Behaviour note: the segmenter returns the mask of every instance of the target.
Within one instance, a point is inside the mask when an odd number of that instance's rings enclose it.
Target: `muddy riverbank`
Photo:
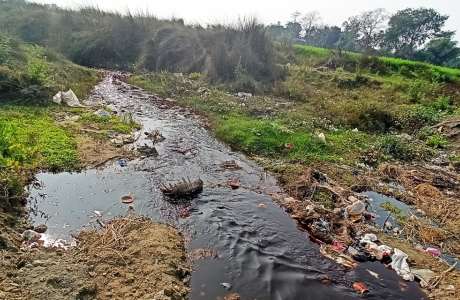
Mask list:
[[[72,287],[61,290],[46,279],[43,284],[57,294],[65,290],[64,299],[75,299],[81,291],[89,299],[96,297],[131,297],[136,300],[143,297],[132,293],[137,283],[147,284],[147,274],[172,277],[171,281],[158,278],[159,285],[151,282],[150,290],[141,284],[140,292],[150,295],[180,299],[190,288],[189,299],[222,299],[236,293],[240,299],[291,299],[308,298],[329,299],[336,298],[355,299],[363,297],[353,288],[356,282],[364,284],[369,291],[364,296],[369,299],[428,299],[416,282],[407,282],[379,262],[359,263],[355,269],[347,268],[321,255],[319,242],[310,239],[310,232],[298,229],[298,218],[292,218],[294,211],[285,211],[281,206],[290,197],[277,186],[277,181],[256,163],[213,138],[206,130],[208,124],[189,108],[176,106],[174,100],[164,100],[151,93],[120,81],[120,74],[108,72],[103,82],[97,86],[88,100],[89,105],[114,105],[118,112],[132,114],[142,126],[142,132],[135,134],[135,141],[122,147],[123,153],[93,169],[81,173],[37,174],[37,181],[42,183],[34,186],[28,199],[32,220],[35,224],[47,223],[46,241],[64,239],[70,241],[92,228],[108,232],[108,228],[98,223],[107,224],[117,215],[145,215],[155,222],[169,223],[180,230],[186,238],[192,274],[184,266],[185,257],[182,239],[174,228],[167,227],[165,233],[156,227],[160,235],[168,238],[138,249],[129,248],[142,243],[145,232],[136,228],[125,236],[126,246],[122,249],[106,249],[104,256],[99,257],[99,251],[76,247],[77,255],[69,256],[54,252],[34,251],[24,265],[40,259],[32,255],[42,255],[44,260],[62,257],[78,257],[80,266],[74,273],[83,275],[81,283],[78,277],[72,280]],[[194,197],[174,201],[160,193],[160,185],[178,182],[183,177],[192,179],[201,178],[204,182],[204,190]],[[27,295],[27,278],[19,282],[18,260],[11,256],[5,284],[13,287],[9,292]],[[174,248],[174,263],[168,263],[169,268],[133,269],[129,265],[147,256],[153,265],[157,264]],[[135,152],[144,145],[155,148],[158,155],[148,156]],[[165,139],[155,144],[147,133],[159,131]],[[361,227],[361,234],[380,230],[372,225]],[[127,195],[135,198],[131,205],[121,203],[120,198]],[[96,282],[97,290],[84,284],[86,280]],[[63,269],[77,261],[70,259],[61,264]],[[232,189],[228,183],[237,183],[240,188]],[[160,247],[162,243],[170,243],[166,250]],[[144,248],[157,249],[153,255]],[[298,200],[302,200],[287,189]]]

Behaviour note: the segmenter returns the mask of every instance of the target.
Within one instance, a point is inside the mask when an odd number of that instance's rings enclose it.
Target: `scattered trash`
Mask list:
[[[455,287],[452,285],[447,285],[443,288],[446,290],[455,290]]]
[[[128,165],[126,161],[118,161],[118,164],[122,167],[126,167]]]
[[[120,134],[117,132],[108,131],[108,133],[107,131],[108,135],[113,136],[117,136]]]
[[[287,148],[293,148],[294,146],[294,144],[292,143],[286,143],[285,146]]]
[[[362,238],[360,242],[362,243],[363,242],[374,242],[378,240],[377,236],[374,234],[365,234],[363,238]]]
[[[178,197],[190,195],[200,192],[203,188],[203,180],[199,179],[196,180],[192,182],[191,182],[189,178],[188,182],[183,178],[181,179],[184,180],[173,185],[169,184],[169,187],[164,186],[164,185],[160,187],[160,190],[166,195],[173,197]]]
[[[349,216],[359,215],[363,213],[365,210],[365,204],[361,201],[359,200],[346,207],[346,210]]]
[[[332,246],[326,245],[321,245],[320,249],[320,253],[324,256],[335,261],[343,266],[353,269],[356,268],[357,264],[350,256],[346,255],[335,250]]]
[[[231,161],[225,161],[220,164],[220,166],[222,169],[229,170],[238,170],[243,169],[233,160],[229,160]]]
[[[362,294],[366,292],[370,292],[369,291],[364,284],[360,283],[354,283],[353,285],[354,289]]]
[[[441,251],[438,249],[430,247],[428,247],[425,251],[431,255],[434,256],[438,257],[441,256]]]
[[[287,108],[289,107],[289,103],[279,103],[275,104],[275,107],[278,108],[284,108],[282,109]]]
[[[241,185],[237,182],[230,182],[229,185],[233,190],[234,188],[234,190],[239,188],[240,186]]]
[[[98,109],[100,110],[97,110],[94,114],[100,117],[103,117],[112,118],[112,115],[110,113],[103,109]]]
[[[349,216],[349,220],[352,222],[356,222],[362,219],[362,218],[364,214],[365,213],[361,213],[361,214]]]
[[[181,215],[180,213],[180,217],[185,218],[189,217],[189,211],[187,208]]]
[[[234,293],[230,294],[228,296],[224,297],[224,300],[239,300],[241,299],[239,295],[240,294]]]
[[[75,93],[70,89],[66,92],[59,91],[54,97],[53,95],[53,102],[59,104],[62,102],[66,103],[68,106],[73,107],[86,107],[81,104]]]
[[[338,251],[344,253],[346,251],[346,247],[345,247],[338,241],[334,241],[333,244],[333,248]]]
[[[356,128],[355,128],[351,131],[353,132],[357,132],[360,131]]]
[[[353,203],[358,201],[358,199],[357,198],[353,196],[349,196],[348,199],[349,201]]]
[[[241,98],[241,101],[244,102],[248,102],[249,100],[249,98],[247,97]]]
[[[327,279],[323,279],[322,282],[324,284],[331,284],[331,281]]]
[[[394,248],[394,255],[391,257],[392,259],[391,267],[396,271],[398,275],[402,276],[405,280],[409,281],[413,281],[414,277],[411,271],[407,262],[408,255],[400,250],[396,248]]]
[[[234,155],[234,153],[232,152],[228,152],[228,155]]]
[[[348,252],[352,257],[354,259],[359,262],[364,262],[369,261],[372,257],[369,251],[357,241],[356,241],[348,247]]]
[[[259,207],[264,207],[266,205],[263,203],[261,203],[260,202]]]
[[[318,134],[318,138],[319,138],[324,142],[326,142],[326,138],[324,134],[325,133],[320,133]]]
[[[101,217],[103,213],[100,211],[95,210],[94,212],[93,210],[93,214],[98,217]]]
[[[425,288],[431,285],[429,283],[431,279],[436,274],[432,271],[427,269],[421,269],[419,270],[412,270],[412,274],[420,280],[420,284],[422,288]]]
[[[209,90],[206,88],[201,87],[201,88],[198,89],[197,92],[202,93],[206,92],[207,91]]]
[[[313,178],[321,182],[321,183],[325,183],[327,182],[327,178],[326,175],[318,171],[313,171],[312,174]]]
[[[149,133],[150,132],[144,132],[145,135],[155,143],[164,141],[166,138],[161,134],[159,130],[153,130]]]
[[[121,202],[125,204],[128,204],[133,202],[134,198],[131,196],[124,196],[121,198]]]
[[[379,274],[370,270],[366,269],[369,273],[370,274],[374,277],[378,279],[379,279]]]
[[[232,287],[232,285],[228,283],[220,283],[220,285],[224,287],[226,290],[230,290]]]
[[[389,230],[393,229],[392,228],[392,226],[391,222],[387,221],[385,223],[385,227]]]
[[[238,95],[238,97],[243,98],[241,97],[250,98],[253,96],[251,93],[240,92],[236,95]]]
[[[156,157],[160,155],[155,147],[155,146],[150,147],[146,144],[143,144],[145,145],[138,148],[137,149],[138,152],[148,157]]]

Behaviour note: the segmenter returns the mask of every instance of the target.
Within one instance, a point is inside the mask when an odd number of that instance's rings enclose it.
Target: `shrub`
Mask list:
[[[0,33],[0,64],[6,64],[9,60],[10,59],[12,50],[10,42],[10,38]]]
[[[442,136],[438,134],[434,135],[433,135],[427,138],[427,142],[426,140],[427,145],[434,147],[441,148],[446,148],[449,143],[449,141],[445,138]]]

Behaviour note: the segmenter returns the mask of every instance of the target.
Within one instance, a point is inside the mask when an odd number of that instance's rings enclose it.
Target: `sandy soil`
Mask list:
[[[189,272],[184,240],[179,231],[166,224],[155,223],[141,216],[126,218],[118,218],[106,224],[98,231],[83,232],[77,237],[79,242],[77,247],[66,251],[59,249],[28,248],[17,252],[2,252],[0,256],[0,299],[35,299],[44,300],[75,299],[79,300],[102,299],[185,299],[189,290],[187,277]]]

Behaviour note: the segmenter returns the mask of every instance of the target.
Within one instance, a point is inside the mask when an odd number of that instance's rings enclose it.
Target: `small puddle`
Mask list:
[[[208,299],[222,299],[230,293],[238,293],[242,300],[263,299],[359,299],[363,297],[352,289],[353,282],[363,282],[371,292],[363,296],[368,299],[428,299],[415,282],[409,283],[403,290],[400,286],[401,278],[379,263],[364,263],[351,271],[320,255],[317,245],[310,241],[306,233],[299,231],[294,220],[271,200],[270,194],[280,192],[273,177],[261,176],[263,169],[239,153],[229,154],[231,149],[213,138],[199,124],[189,110],[178,108],[162,110],[155,95],[123,83],[113,84],[113,78],[110,73],[96,88],[92,99],[97,102],[104,98],[106,103],[135,112],[146,133],[157,128],[167,139],[156,146],[160,157],[129,161],[127,167],[120,167],[116,162],[107,164],[102,170],[89,170],[82,173],[38,174],[37,179],[44,184],[39,188],[32,189],[29,201],[32,212],[31,217],[36,224],[45,222],[49,227],[49,238],[71,238],[71,232],[95,227],[93,211],[105,212],[104,219],[109,219],[116,215],[127,214],[127,205],[120,202],[121,197],[127,195],[134,196],[134,213],[145,214],[154,220],[172,223],[192,237],[188,247],[189,252],[198,249],[212,249],[219,257],[195,260],[195,270],[192,274],[190,284],[193,290],[189,295],[191,300]],[[158,188],[160,184],[173,182],[187,176],[192,180],[200,177],[204,182],[205,190],[194,198],[176,203],[168,202]],[[220,169],[219,165],[226,160],[235,160],[242,169],[233,171]],[[235,190],[217,184],[229,179],[239,179],[242,187]],[[152,143],[142,135],[136,145]],[[224,282],[233,285],[228,292],[219,284]],[[381,275],[380,279],[371,276],[366,268]],[[187,208],[190,215],[186,218],[180,217]],[[320,281],[327,278],[332,282],[329,286]],[[179,147],[186,151],[175,151]]]
[[[373,221],[381,227],[383,228],[385,221],[390,213],[381,206],[382,203],[388,202],[392,205],[396,206],[397,208],[401,209],[401,216],[411,217],[410,211],[413,215],[417,212],[410,206],[399,201],[394,198],[383,195],[372,191],[362,193],[370,198],[366,200],[368,200],[369,205],[368,210],[377,214]],[[388,220],[392,225],[394,229],[394,227],[399,227],[395,214],[391,214]]]

